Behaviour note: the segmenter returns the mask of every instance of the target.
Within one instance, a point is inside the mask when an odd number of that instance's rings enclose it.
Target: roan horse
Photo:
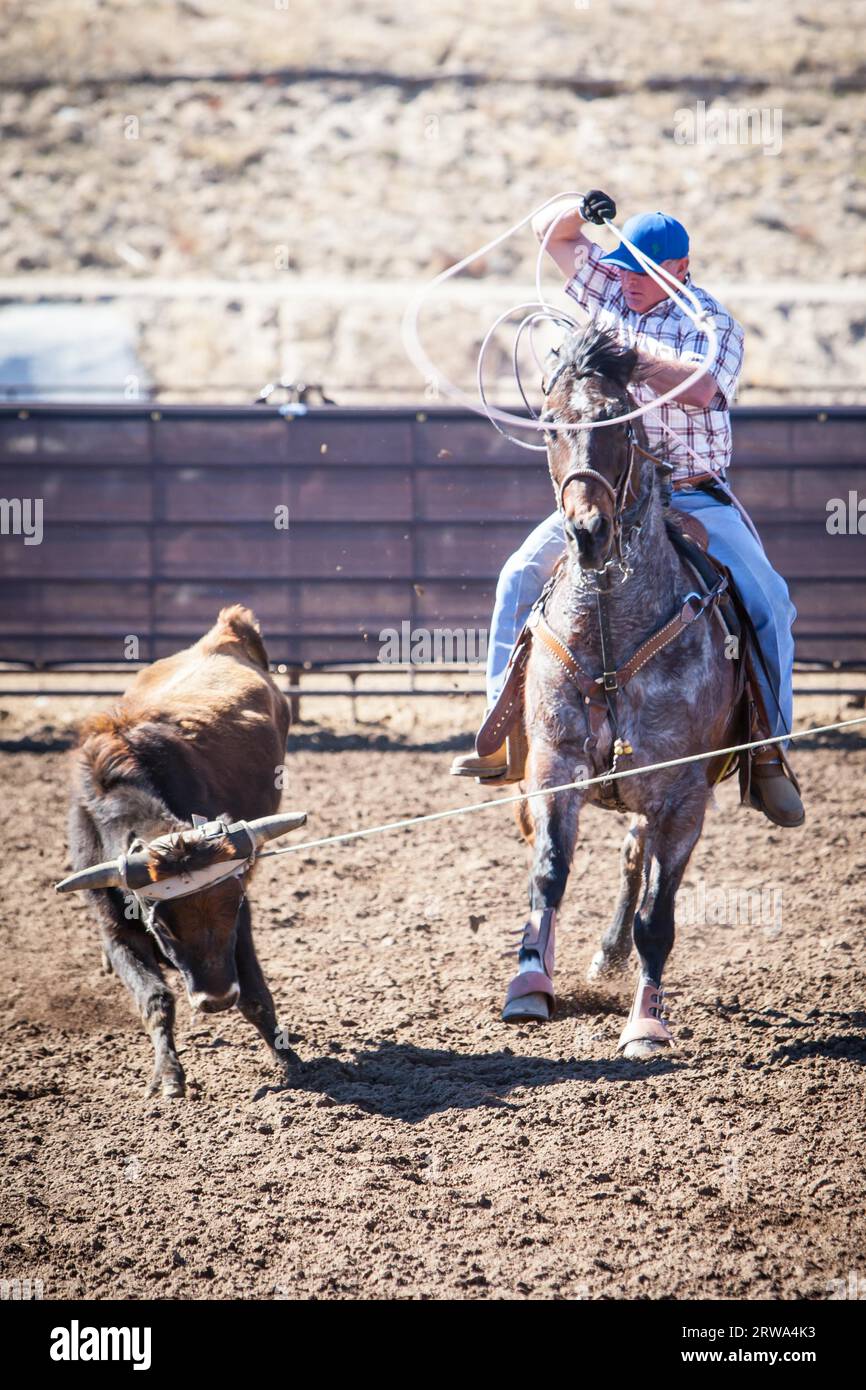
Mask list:
[[[640,419],[624,425],[546,434],[548,463],[567,538],[565,559],[530,619],[531,643],[525,669],[525,726],[529,744],[527,787],[528,792],[724,747],[733,724],[737,676],[734,662],[726,658],[724,626],[709,617],[724,592],[725,581],[701,597],[667,531],[663,473],[647,450]],[[722,764],[691,763],[582,790],[570,790],[522,803],[523,830],[535,846],[530,877],[530,918],[522,936],[518,973],[509,988],[504,1019],[549,1018],[553,1003],[554,925],[574,854],[580,809],[586,801],[633,815],[621,854],[621,888],[615,915],[591,964],[591,981],[624,969],[634,943],[641,967],[633,1007],[618,1046],[628,1058],[650,1058],[672,1042],[663,1011],[661,977],[674,941],[674,899],[702,827],[711,786]],[[568,424],[623,415],[634,407],[628,391],[637,356],[596,327],[570,335],[555,354],[545,387],[544,423]]]

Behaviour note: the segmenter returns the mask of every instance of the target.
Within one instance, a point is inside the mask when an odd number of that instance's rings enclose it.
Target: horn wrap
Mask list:
[[[305,824],[306,812],[289,811],[259,818],[249,822],[240,821],[227,826],[222,822],[205,822],[191,830],[169,832],[158,840],[167,840],[181,832],[188,843],[211,838],[215,835],[228,834],[237,861],[250,860],[261,845]],[[107,861],[71,874],[55,885],[55,891],[61,893],[102,889],[117,887],[135,891],[152,885],[153,881],[148,865],[148,846],[143,851],[111,861]],[[180,876],[177,871],[173,874],[160,875],[160,881]],[[231,861],[226,861],[227,871],[231,872]]]

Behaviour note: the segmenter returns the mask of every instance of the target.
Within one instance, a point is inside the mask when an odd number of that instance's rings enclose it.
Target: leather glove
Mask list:
[[[579,212],[586,222],[602,226],[604,219],[612,220],[616,215],[616,205],[613,199],[601,190],[592,189],[582,196],[578,203]]]

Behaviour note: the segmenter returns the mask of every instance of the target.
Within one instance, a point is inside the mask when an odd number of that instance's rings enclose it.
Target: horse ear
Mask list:
[[[543,375],[541,385],[542,394],[546,396],[548,388],[548,384],[557,366],[559,365],[561,358],[560,350],[558,346],[552,346],[547,352],[543,366]]]
[[[620,361],[622,374],[620,383],[624,386],[630,384],[639,384],[654,366],[652,362],[641,361],[638,351],[634,348],[630,348],[621,354]]]

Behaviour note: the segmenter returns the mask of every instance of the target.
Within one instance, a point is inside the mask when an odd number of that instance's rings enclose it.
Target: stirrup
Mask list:
[[[498,776],[479,779],[486,786],[506,785],[523,781],[525,777],[528,754],[528,743],[522,717],[512,727],[505,740],[506,764],[504,771]]]

